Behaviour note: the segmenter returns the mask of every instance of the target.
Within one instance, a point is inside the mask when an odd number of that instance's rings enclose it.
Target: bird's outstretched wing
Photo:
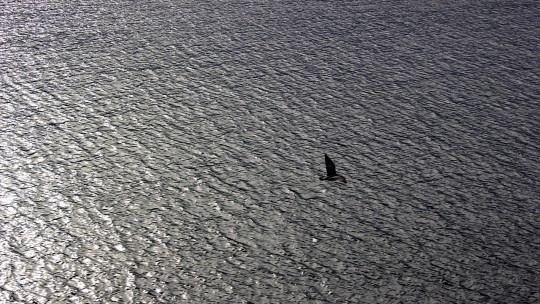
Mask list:
[[[325,154],[325,160],[327,175],[328,177],[335,176],[337,175],[336,171],[335,166],[332,160]]]

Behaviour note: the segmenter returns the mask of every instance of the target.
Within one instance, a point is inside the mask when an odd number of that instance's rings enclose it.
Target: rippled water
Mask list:
[[[540,303],[540,101],[539,1],[190,1],[7,1],[0,4],[0,303],[404,303]],[[324,173],[324,153],[328,153],[349,183],[341,184],[318,181]]]

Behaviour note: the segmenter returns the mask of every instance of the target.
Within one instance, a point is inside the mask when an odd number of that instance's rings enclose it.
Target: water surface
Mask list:
[[[540,302],[540,219],[539,37],[540,4],[536,1],[309,1],[91,1],[81,3],[58,1],[7,1],[0,7],[0,303],[529,303]],[[324,153],[329,154],[348,181],[347,185],[318,181],[324,173]]]

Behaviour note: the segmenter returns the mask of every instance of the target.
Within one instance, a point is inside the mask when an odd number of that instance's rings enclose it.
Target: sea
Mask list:
[[[420,303],[540,303],[540,30],[540,2],[536,0],[144,0],[3,0],[0,4],[0,304],[23,303]],[[325,153],[348,183],[326,181]]]

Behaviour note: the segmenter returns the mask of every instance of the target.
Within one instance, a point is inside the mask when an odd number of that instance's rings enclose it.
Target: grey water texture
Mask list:
[[[0,303],[30,303],[540,303],[540,2],[495,0],[313,1],[253,0],[117,1],[5,0],[0,3]],[[330,157],[347,184],[318,179],[326,174],[324,153]]]

